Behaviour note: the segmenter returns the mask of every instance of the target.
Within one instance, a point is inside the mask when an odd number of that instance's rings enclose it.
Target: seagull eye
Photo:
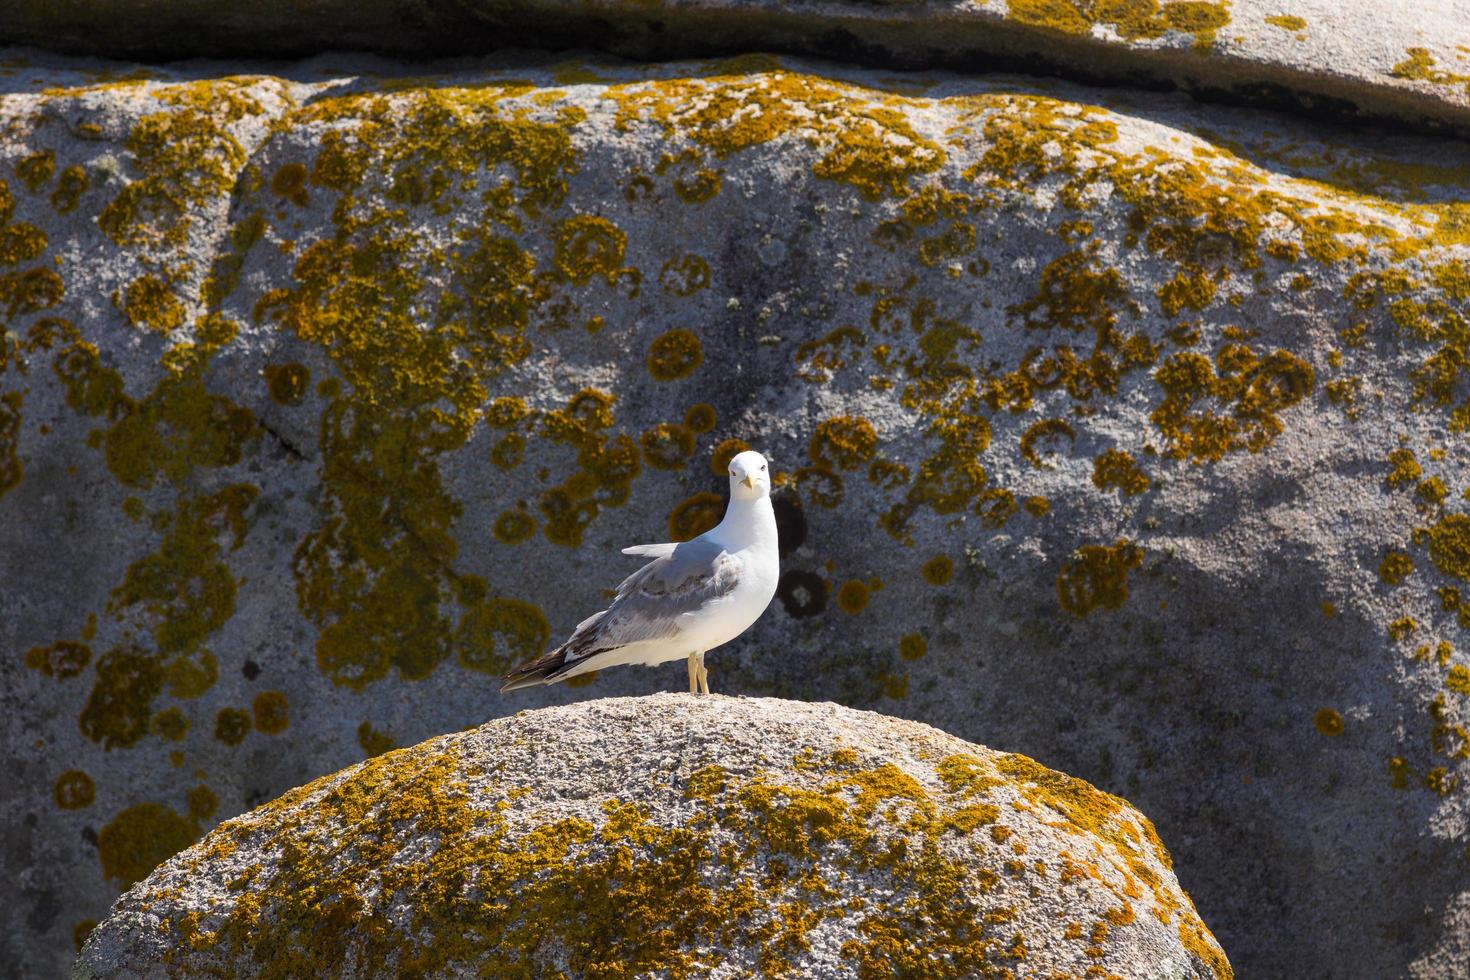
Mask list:
[[[764,463],[761,467],[762,472],[766,471],[767,467]]]

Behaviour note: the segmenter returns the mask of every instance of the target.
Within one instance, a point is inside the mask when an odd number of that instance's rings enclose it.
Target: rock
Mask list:
[[[126,893],[86,943],[73,977],[226,976],[628,976],[1091,975],[1229,978],[1231,966],[1174,877],[1169,854],[1146,818],[1124,801],[1024,756],[995,752],[915,723],[827,704],[662,694],[530,711],[380,756],[309,784],[220,826]]]
[[[1172,96],[1008,76],[909,74],[762,56],[641,66],[525,57],[427,66],[338,54],[280,68],[200,63],[161,69],[17,54],[0,105],[0,315],[5,329],[0,394],[0,737],[7,749],[0,957],[19,976],[54,976],[117,894],[210,827],[327,771],[524,707],[681,687],[683,668],[610,670],[585,687],[498,698],[495,675],[561,637],[634,565],[617,548],[695,532],[721,508],[719,461],[743,441],[767,453],[782,481],[783,579],[778,601],[748,636],[708,657],[715,690],[873,706],[1045,760],[1140,803],[1177,851],[1182,881],[1243,972],[1337,977],[1464,974],[1467,930],[1467,473],[1470,174],[1461,142],[1352,130]]]
[[[509,46],[597,50],[634,58],[662,59],[768,51],[838,58],[878,67],[1022,70],[1117,84],[1177,87],[1211,100],[1282,107],[1351,120],[1368,117],[1412,130],[1435,126],[1470,136],[1470,20],[1455,0],[1130,0],[1112,3],[1084,0],[687,0],[674,4],[596,0],[259,0],[223,18],[215,5],[191,0],[115,0],[106,4],[57,3],[52,0],[14,0],[0,16],[0,41],[70,53],[173,60],[204,55],[299,56],[346,48],[396,55],[478,54]]]

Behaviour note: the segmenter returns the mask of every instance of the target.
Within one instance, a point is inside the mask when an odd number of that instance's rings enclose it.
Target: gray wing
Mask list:
[[[617,588],[616,597],[608,609],[582,622],[565,646],[568,662],[634,643],[676,637],[680,631],[678,618],[728,594],[738,584],[742,563],[718,545],[705,539],[681,543],[626,578]]]
[[[528,686],[554,682],[587,658],[645,641],[672,640],[681,632],[679,618],[729,594],[739,582],[743,563],[712,542],[698,539],[678,544],[634,546],[625,553],[659,556],[622,581],[609,608],[583,621],[564,644],[505,674],[502,693]]]

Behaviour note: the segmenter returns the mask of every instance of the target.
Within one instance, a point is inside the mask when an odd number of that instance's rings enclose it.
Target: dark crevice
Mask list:
[[[260,427],[277,441],[290,458],[296,461],[302,461],[306,458],[299,448],[268,423],[263,420],[259,420]]]

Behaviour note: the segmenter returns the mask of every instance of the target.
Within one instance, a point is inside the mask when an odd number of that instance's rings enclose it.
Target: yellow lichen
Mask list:
[[[1059,600],[1063,608],[1076,616],[1085,617],[1097,608],[1117,610],[1128,595],[1127,581],[1129,571],[1140,566],[1143,560],[1143,549],[1122,538],[1111,546],[1095,545],[1081,545],[1058,574],[1056,587]]]
[[[1323,708],[1316,712],[1313,718],[1313,725],[1319,733],[1328,736],[1334,736],[1341,735],[1344,730],[1344,723],[1340,714],[1332,708]]]
[[[251,717],[247,712],[234,708],[221,708],[215,716],[214,735],[217,740],[227,745],[238,745],[245,739],[252,726]]]
[[[69,810],[81,809],[91,805],[95,798],[96,793],[94,781],[84,772],[74,769],[62,773],[56,781],[53,791],[53,798],[59,808]]]
[[[255,730],[265,734],[278,734],[285,731],[289,725],[289,707],[286,695],[278,691],[264,691],[257,694],[251,703]]]
[[[699,492],[687,498],[674,507],[668,517],[668,529],[671,540],[678,542],[689,540],[716,526],[722,518],[725,504],[722,496],[709,492]]]
[[[863,611],[870,602],[870,591],[868,585],[859,580],[848,580],[838,589],[837,598],[839,607],[852,616]]]
[[[923,576],[928,583],[935,586],[947,585],[953,577],[953,561],[946,555],[937,555],[924,563],[921,571]]]
[[[697,403],[685,411],[684,424],[692,433],[703,434],[713,430],[717,423],[717,415],[715,409],[707,403]]]
[[[287,406],[299,404],[309,388],[310,378],[309,370],[303,365],[293,362],[282,364],[268,364],[262,370],[271,397],[278,405]]]
[[[827,419],[818,424],[809,441],[808,454],[815,465],[843,470],[855,468],[871,460],[877,445],[877,435],[871,423],[865,418],[850,416],[841,416]]]
[[[900,639],[899,648],[900,657],[906,661],[913,661],[921,659],[927,655],[927,641],[922,634],[913,633],[905,635]]]
[[[668,423],[662,423],[642,433],[640,441],[645,461],[654,468],[669,470],[680,470],[694,451],[695,441],[694,432],[685,426]]]
[[[87,644],[68,641],[58,641],[47,646],[30,648],[25,655],[25,665],[50,677],[65,679],[77,676],[90,664],[92,657],[92,649]]]
[[[196,823],[180,815],[168,806],[153,801],[124,809],[99,831],[97,847],[104,877],[111,879],[125,889],[145,877],[160,863],[191,844],[200,836],[200,829]]]
[[[651,342],[645,362],[650,375],[657,381],[671,381],[686,378],[698,368],[703,360],[702,346],[697,336],[690,330],[679,328],[662,333]]]
[[[1150,483],[1148,476],[1139,468],[1133,456],[1128,452],[1115,449],[1108,449],[1095,460],[1092,481],[1097,488],[1104,490],[1115,487],[1126,497],[1138,495],[1148,490]]]

